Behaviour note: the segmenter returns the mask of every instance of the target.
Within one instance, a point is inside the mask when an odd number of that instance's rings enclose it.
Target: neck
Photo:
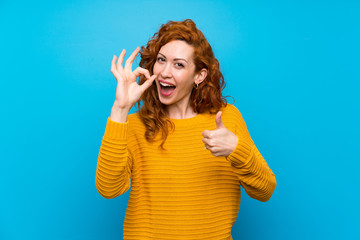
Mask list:
[[[197,115],[197,114],[190,105],[190,102],[186,103],[188,104],[176,104],[167,106],[166,110],[169,117],[169,118],[178,119],[184,119],[193,117]]]

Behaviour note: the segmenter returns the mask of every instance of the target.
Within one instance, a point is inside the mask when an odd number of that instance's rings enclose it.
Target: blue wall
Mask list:
[[[0,3],[0,80],[0,111],[1,115],[0,174],[0,240],[31,239],[122,239],[122,226],[126,208],[128,194],[109,200],[102,198],[95,189],[95,173],[98,153],[105,127],[115,95],[116,81],[109,70],[113,54],[120,54],[122,47],[131,52],[138,46],[144,45],[161,24],[171,20],[193,19],[212,45],[228,84],[225,93],[236,98],[235,104],[242,113],[253,139],[277,177],[278,185],[270,201],[263,203],[249,198],[244,192],[238,218],[233,230],[234,239],[358,239],[360,234],[359,207],[359,142],[360,39],[359,22],[360,2],[347,0],[340,1],[264,1],[255,0],[241,1],[138,1],[134,4],[129,1],[2,1]]]

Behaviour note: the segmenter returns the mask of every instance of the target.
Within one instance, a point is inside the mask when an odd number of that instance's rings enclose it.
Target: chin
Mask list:
[[[172,100],[171,99],[167,99],[163,97],[159,94],[158,96],[161,103],[165,105],[171,105],[172,104]]]

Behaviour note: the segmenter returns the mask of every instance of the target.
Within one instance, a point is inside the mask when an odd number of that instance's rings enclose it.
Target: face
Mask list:
[[[182,106],[187,106],[189,103],[191,92],[195,83],[200,83],[204,75],[200,72],[195,74],[195,65],[193,60],[194,48],[184,41],[178,40],[174,40],[161,47],[157,56],[156,62],[153,68],[153,74],[157,75],[156,84],[160,101],[164,104],[168,106],[175,104]]]

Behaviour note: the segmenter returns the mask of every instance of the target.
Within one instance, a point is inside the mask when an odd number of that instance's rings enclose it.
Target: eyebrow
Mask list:
[[[185,59],[181,58],[174,58],[174,60],[182,60],[186,62],[187,63],[188,63]],[[159,54],[166,58],[167,57],[163,54],[159,52]]]

